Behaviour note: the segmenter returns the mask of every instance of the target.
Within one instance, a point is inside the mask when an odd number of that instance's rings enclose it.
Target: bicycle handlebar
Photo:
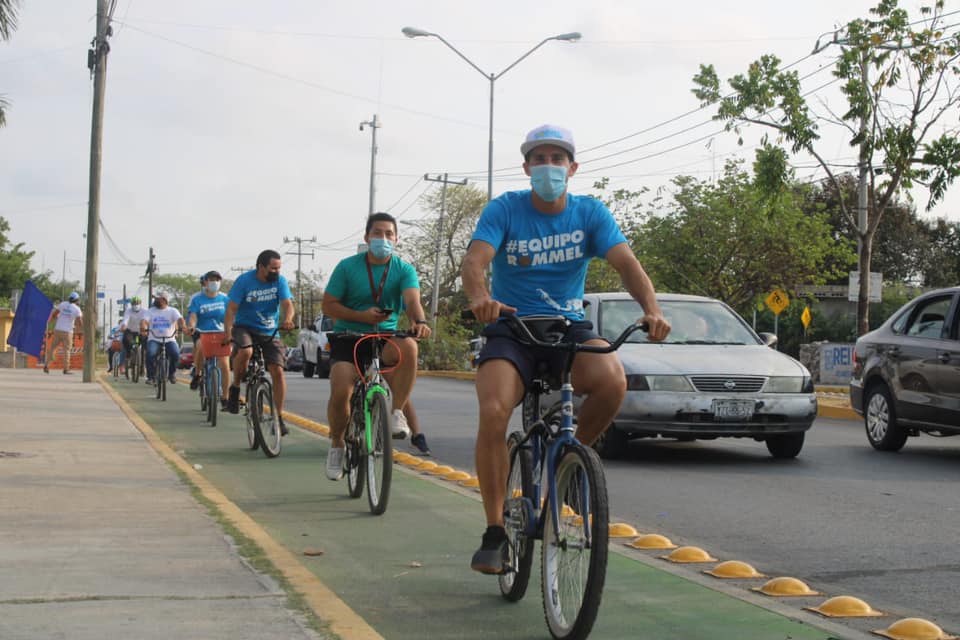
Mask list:
[[[633,323],[627,326],[614,341],[606,346],[592,345],[564,341],[552,342],[541,340],[534,336],[521,317],[511,312],[501,311],[499,317],[504,320],[513,331],[515,336],[520,342],[533,346],[576,352],[601,353],[610,353],[617,350],[636,330],[648,331],[649,327],[646,323]],[[471,309],[466,309],[461,312],[461,317],[466,320],[476,320],[475,316]],[[556,316],[556,320],[570,321],[562,316]],[[544,315],[538,318],[545,319]]]

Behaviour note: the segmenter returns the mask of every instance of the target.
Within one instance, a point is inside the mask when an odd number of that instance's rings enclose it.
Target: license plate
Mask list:
[[[720,421],[730,421],[750,419],[754,413],[755,401],[746,399],[714,399],[712,402],[712,410],[714,415],[714,419]]]

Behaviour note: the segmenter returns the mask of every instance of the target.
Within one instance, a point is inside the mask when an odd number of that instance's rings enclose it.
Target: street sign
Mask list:
[[[805,329],[809,327],[811,320],[811,315],[810,311],[809,306],[805,306],[805,307],[801,315],[801,321]]]
[[[871,272],[870,275],[868,289],[868,302],[880,302],[882,293],[882,274],[877,272]],[[860,275],[860,271],[852,271],[849,273],[848,288],[848,301],[855,302],[858,300]]]
[[[97,292],[96,297],[98,299],[104,299],[105,297],[105,293],[103,292]]]
[[[774,314],[778,316],[789,304],[790,300],[786,293],[780,289],[774,289],[765,299],[766,304]]]

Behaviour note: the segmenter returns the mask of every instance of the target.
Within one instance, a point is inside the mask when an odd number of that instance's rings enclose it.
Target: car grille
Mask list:
[[[691,380],[697,390],[702,392],[717,393],[752,393],[759,392],[765,382],[765,378],[758,376],[692,376]]]

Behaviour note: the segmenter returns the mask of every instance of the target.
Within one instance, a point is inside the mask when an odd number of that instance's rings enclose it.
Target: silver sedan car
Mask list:
[[[776,338],[773,334],[756,334],[736,312],[719,300],[706,297],[676,294],[657,294],[658,302],[673,328],[666,342],[650,343],[640,331],[617,351],[625,367],[628,393],[614,422],[595,446],[603,457],[612,458],[622,456],[631,438],[662,437],[687,441],[725,437],[751,438],[763,442],[774,458],[795,458],[801,451],[806,433],[817,415],[817,400],[809,371],[796,360],[775,350]],[[585,314],[602,336],[612,340],[629,324],[644,315],[640,306],[627,293],[597,293],[584,296]]]

